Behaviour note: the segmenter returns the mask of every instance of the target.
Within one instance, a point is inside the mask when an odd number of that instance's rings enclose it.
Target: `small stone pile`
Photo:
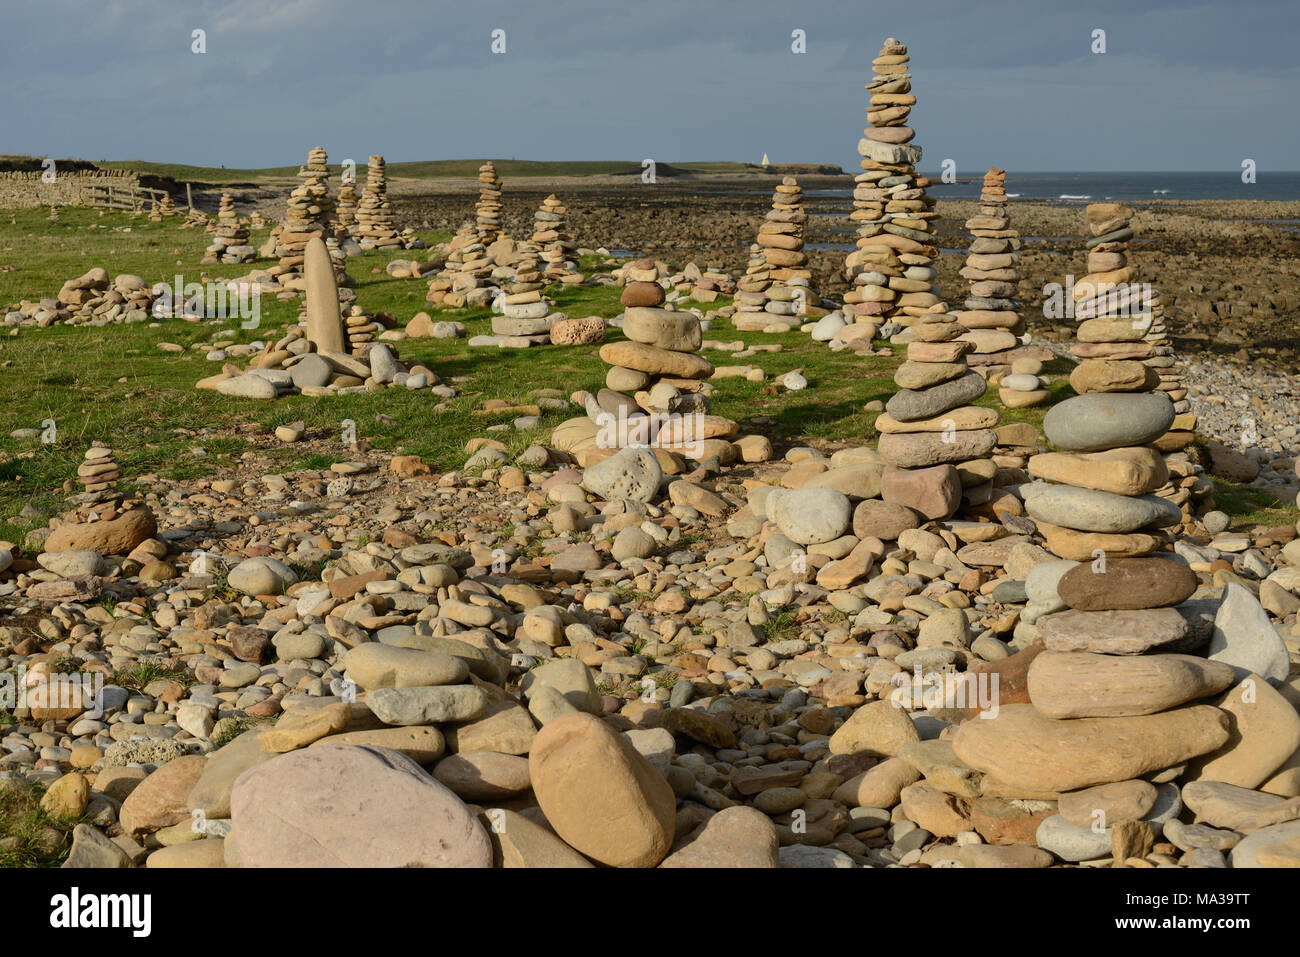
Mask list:
[[[776,188],[771,209],[765,215],[765,222],[760,226],[756,244],[752,248],[746,275],[737,283],[735,325],[738,331],[785,332],[801,324],[810,311],[819,311],[811,287],[811,270],[807,268],[808,259],[803,250],[807,214],[803,207],[802,189],[794,177],[786,176]]]
[[[196,207],[191,206],[187,209],[185,217],[180,228],[203,228],[205,232],[210,233],[214,232],[216,223],[209,215]]]
[[[163,197],[160,204],[159,209],[161,217],[169,218],[174,217],[177,213],[174,203],[170,194],[164,193]]]
[[[156,520],[148,505],[139,497],[126,495],[117,488],[122,472],[111,447],[102,441],[93,441],[77,470],[77,481],[84,491],[68,499],[75,506],[50,533],[43,546],[46,552],[97,552],[101,555],[125,555],[157,532]]]
[[[708,379],[715,371],[712,364],[697,354],[703,341],[700,321],[694,314],[660,308],[665,298],[656,263],[648,258],[633,263],[623,269],[627,283],[620,298],[623,305],[622,330],[628,341],[608,343],[600,349],[600,358],[611,366],[606,375],[606,387],[586,401],[588,417],[594,424],[609,423],[596,438],[596,447],[606,452],[630,444],[649,444],[661,449],[684,451],[701,460],[713,454],[734,458],[730,440],[739,430],[734,421],[710,414]],[[652,422],[647,413],[656,414],[660,419]]]
[[[858,145],[863,173],[857,176],[851,220],[858,225],[857,249],[846,258],[845,275],[853,287],[844,295],[846,315],[851,314],[856,322],[877,324],[889,319],[910,325],[939,300],[933,284],[937,274],[931,262],[940,254],[932,224],[937,215],[925,190],[930,181],[916,175],[915,168],[923,153],[919,147],[910,144],[915,132],[905,124],[916,99],[911,90],[907,47],[890,37],[872,63],[876,77],[866,88],[871,94],[867,111],[869,125]]]
[[[584,277],[578,270],[578,256],[577,249],[566,229],[567,207],[553,194],[547,196],[535,214],[531,241],[544,255],[546,262],[544,277],[549,281],[559,281],[565,283],[581,283]]]
[[[1005,186],[1006,170],[991,168],[984,176],[979,214],[966,222],[972,238],[966,263],[960,274],[971,282],[964,310],[956,313],[956,319],[970,330],[962,336],[975,347],[967,361],[987,378],[997,381],[1001,401],[1009,408],[1036,407],[1051,396],[1039,375],[1042,359],[1051,355],[1044,349],[1041,355],[1021,355],[1018,347],[1025,329],[1017,297],[1020,274],[1017,266],[1021,242],[1008,214]]]
[[[494,164],[487,160],[479,169],[479,197],[476,207],[476,232],[480,241],[486,246],[500,238],[502,234],[501,215],[502,180],[497,176]]]
[[[877,450],[890,467],[882,477],[881,494],[884,501],[912,508],[928,519],[946,519],[956,513],[964,497],[970,506],[986,503],[992,495],[996,467],[989,457],[997,442],[997,412],[968,404],[984,395],[987,385],[982,376],[970,369],[965,358],[973,344],[961,338],[966,329],[938,302],[908,330],[907,360],[896,370],[894,380],[900,391],[890,398],[875,424],[881,434]]]
[[[268,341],[246,370],[227,363],[219,374],[202,379],[196,387],[245,398],[271,399],[294,392],[313,396],[370,391],[380,386],[401,386],[411,389],[437,388],[435,394],[448,398],[455,392],[438,386],[437,376],[423,364],[403,365],[391,345],[375,340],[383,325],[357,305],[351,308],[345,321],[342,315],[330,255],[323,241],[315,237],[304,249],[304,270],[306,282],[305,323],[290,328],[279,341]]]
[[[269,270],[286,289],[301,291],[304,250],[312,238],[324,238],[332,233],[329,224],[333,211],[328,182],[329,176],[326,151],[318,145],[309,152],[307,165],[299,170],[298,177],[303,181],[292,192],[288,201],[285,220],[281,223],[275,253],[279,260],[278,265]]]
[[[130,274],[120,274],[113,279],[103,267],[94,267],[81,276],[65,281],[56,297],[36,300],[22,300],[14,304],[4,314],[2,325],[46,327],[60,322],[98,326],[110,324],[144,322],[150,320],[154,297],[149,286],[142,277]]]
[[[404,244],[393,224],[392,208],[387,196],[385,161],[381,155],[373,155],[368,158],[367,182],[362,194],[360,205],[356,212],[356,226],[351,231],[364,250],[403,248]]]
[[[48,221],[52,223],[59,222],[60,216],[57,206],[51,204]]]
[[[223,192],[218,211],[214,242],[207,248],[202,264],[237,264],[251,262],[256,258],[256,248],[249,244],[250,231],[239,219],[234,208],[233,198],[229,192]]]
[[[555,318],[550,311],[550,303],[543,294],[546,283],[543,276],[541,264],[534,254],[526,253],[524,258],[517,263],[513,280],[506,283],[500,299],[502,313],[491,316],[492,337],[473,337],[469,345],[495,345],[501,347],[525,347],[548,342],[551,328]]]
[[[475,226],[467,225],[461,229],[449,244],[443,270],[430,281],[426,301],[432,305],[443,305],[449,308],[475,307],[486,305],[491,301],[493,292],[489,287],[494,265]]]
[[[162,222],[162,216],[161,209],[156,199],[152,199],[150,205],[150,210],[148,216],[149,221],[154,222]]]

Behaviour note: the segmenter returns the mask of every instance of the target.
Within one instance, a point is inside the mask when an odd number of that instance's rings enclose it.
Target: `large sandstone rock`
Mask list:
[[[966,721],[958,730],[953,740],[954,749],[963,762],[1015,787],[1048,792],[1068,791],[1137,777],[1177,765],[1221,747],[1228,739],[1228,715],[1210,705],[1193,705],[1154,715],[1055,720],[1042,716],[1029,704],[1002,705],[996,717]]]
[[[601,864],[618,867],[653,867],[662,861],[673,842],[676,802],[670,785],[627,740],[594,715],[570,714],[551,721],[538,733],[529,756],[530,777],[537,800],[557,834],[575,849]]]
[[[105,555],[127,555],[143,542],[155,536],[158,530],[155,518],[150,508],[138,507],[127,510],[114,519],[90,523],[64,524],[53,530],[43,545],[45,552],[90,551]]]
[[[461,799],[411,761],[397,752],[367,746],[310,748],[277,757],[244,773],[236,782],[232,798],[232,833],[243,867],[490,867],[493,852],[487,833]]]
[[[1223,747],[1192,762],[1185,776],[1186,781],[1214,781],[1252,789],[1264,784],[1300,747],[1300,716],[1290,702],[1261,677],[1250,674],[1214,704],[1229,715],[1229,738]]]
[[[1073,609],[1088,611],[1145,609],[1175,605],[1190,597],[1198,586],[1197,576],[1185,563],[1156,557],[1124,558],[1108,560],[1103,570],[1094,570],[1092,563],[1078,565],[1062,576],[1057,587],[1059,598]]]
[[[779,839],[777,829],[768,816],[754,807],[736,806],[723,809],[708,820],[704,826],[682,840],[677,848],[659,866],[664,868],[779,868]]]
[[[1168,481],[1168,469],[1161,454],[1147,445],[1092,453],[1045,453],[1032,456],[1028,462],[1029,474],[1036,478],[1124,495],[1140,495],[1153,492]]]
[[[1085,652],[1046,651],[1034,660],[1028,672],[1028,690],[1033,706],[1045,717],[1057,719],[1151,714],[1218,693],[1236,681],[1231,667],[1194,656],[1170,654],[1120,656]]]
[[[648,448],[625,448],[584,470],[582,481],[583,486],[606,501],[623,499],[649,503],[657,496],[663,475],[663,469],[653,451]]]
[[[377,642],[366,642],[350,650],[346,657],[347,676],[362,689],[395,688],[454,684],[465,681],[469,674],[468,664],[462,659],[449,655],[406,648],[400,648]]]
[[[887,699],[868,703],[855,710],[850,717],[831,737],[828,743],[832,754],[851,754],[864,752],[875,756],[890,757],[898,755],[903,746],[920,740],[920,735],[907,712]]]
[[[714,366],[705,359],[693,353],[675,352],[640,343],[624,341],[604,344],[599,351],[600,358],[606,363],[651,374],[692,379],[705,379],[713,374]]]
[[[345,353],[347,348],[339,305],[338,292],[332,261],[324,241],[317,236],[307,241],[304,251],[304,265],[306,292],[306,332],[308,340],[314,343],[318,352],[328,351]]]
[[[623,331],[629,340],[662,349],[680,352],[696,352],[701,346],[702,339],[699,319],[692,313],[645,307],[628,307],[624,313]]]
[[[137,837],[191,818],[186,799],[207,768],[208,760],[201,756],[191,755],[174,759],[156,770],[137,786],[124,801],[119,812],[119,821],[125,834]]]

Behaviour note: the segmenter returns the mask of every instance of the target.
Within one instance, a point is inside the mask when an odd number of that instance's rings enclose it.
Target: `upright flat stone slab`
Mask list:
[[[330,351],[345,354],[347,350],[333,266],[326,245],[322,239],[314,237],[308,241],[304,253],[304,263],[306,290],[307,338],[315,345],[318,352]]]

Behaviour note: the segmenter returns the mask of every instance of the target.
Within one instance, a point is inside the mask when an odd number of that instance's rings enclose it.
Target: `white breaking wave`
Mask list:
[[[1074,194],[1060,194],[1057,199],[1066,200],[1087,200],[1092,198],[1090,194],[1072,195]]]

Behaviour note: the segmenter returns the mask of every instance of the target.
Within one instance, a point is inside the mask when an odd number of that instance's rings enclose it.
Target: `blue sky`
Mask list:
[[[1300,4],[1293,2],[1176,3],[1156,2],[982,2],[897,3],[748,0],[548,0],[541,2],[409,0],[139,0],[53,1],[6,4],[0,39],[0,71],[5,91],[0,152],[250,167],[302,164],[310,146],[325,145],[332,162],[379,152],[392,161],[452,158],[730,160],[836,163],[855,168],[871,60],[887,35],[909,44],[917,105],[911,119],[928,170],[953,157],[959,170],[998,165],[1021,170],[1235,170],[1249,156],[1264,170],[1300,170],[1300,125],[1295,122],[1300,84]],[[1106,54],[1091,53],[1093,29],[1106,30]],[[194,29],[206,30],[206,54],[190,52]],[[492,30],[505,30],[506,53],[490,52]],[[805,31],[807,53],[790,52],[794,29]]]

